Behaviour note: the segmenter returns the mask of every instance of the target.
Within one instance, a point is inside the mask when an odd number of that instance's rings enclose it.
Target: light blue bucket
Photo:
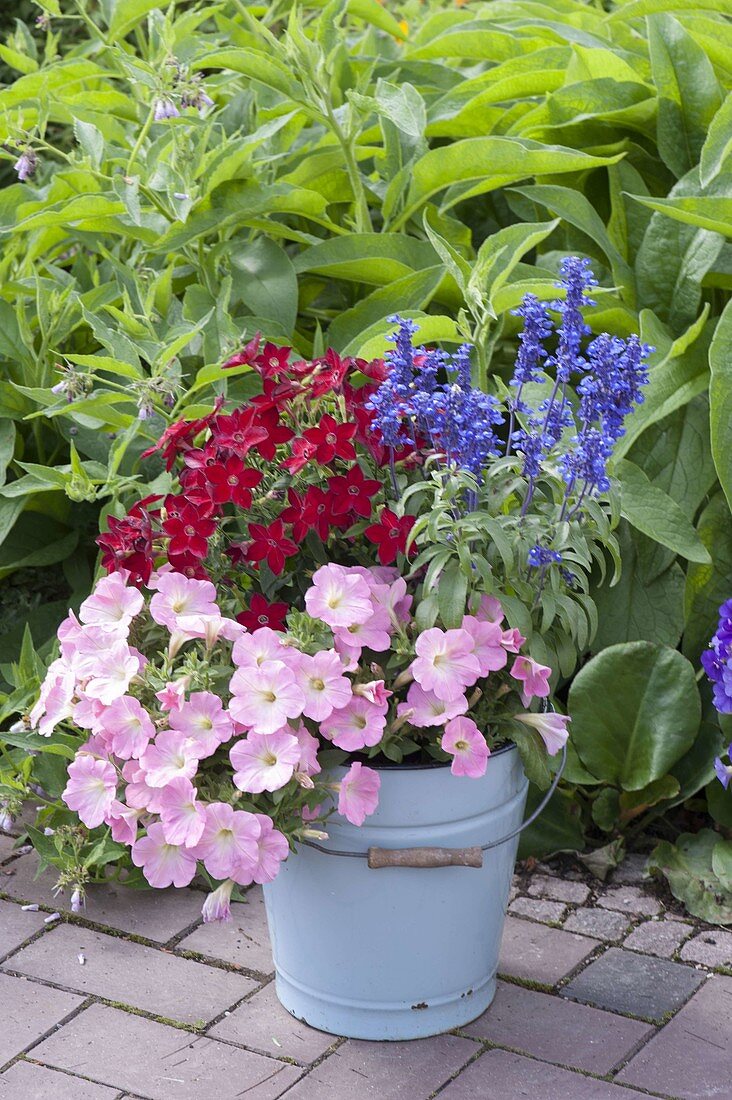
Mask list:
[[[375,1040],[401,1040],[431,1036],[477,1018],[493,1000],[500,943],[528,785],[515,745],[493,752],[481,779],[454,777],[446,765],[379,768],[381,783],[378,809],[359,829],[335,814],[328,822],[329,839],[317,847],[304,845],[288,857],[275,881],[263,887],[276,971],[276,991],[281,1004],[295,1017],[316,1028],[336,1035]],[[368,849],[423,849],[435,846],[454,851],[440,858],[481,861],[482,865],[369,867],[380,858]],[[485,847],[489,850],[465,855],[453,850]],[[337,769],[333,778],[340,778],[346,769]]]

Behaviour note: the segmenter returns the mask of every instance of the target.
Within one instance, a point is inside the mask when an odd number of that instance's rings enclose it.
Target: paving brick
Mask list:
[[[24,912],[18,905],[0,900],[0,959],[12,952],[36,932],[44,926],[44,913]]]
[[[595,1079],[506,1051],[495,1049],[486,1052],[462,1073],[439,1094],[439,1100],[551,1100],[639,1100],[647,1100],[646,1094]]]
[[[711,968],[722,966],[732,967],[732,932],[718,929],[711,931],[704,931],[685,944],[681,951],[681,957],[688,961],[700,963]]]
[[[276,1100],[300,1075],[303,1070],[273,1059],[219,1042],[205,1036],[195,1036],[162,1024],[102,1005],[93,1005],[76,1019],[34,1049],[33,1058],[49,1065],[92,1076],[101,1082],[156,1100],[233,1100],[246,1095],[246,1100]]]
[[[565,930],[579,933],[599,939],[612,941],[621,939],[630,926],[630,920],[622,914],[603,909],[587,908],[578,908],[569,915],[564,925]]]
[[[211,1020],[255,988],[257,984],[248,977],[231,973],[119,938],[64,923],[13,956],[4,964],[5,969],[45,979],[66,987],[99,996],[189,1024]],[[78,958],[80,950],[84,955],[86,964],[80,965]]]
[[[662,906],[659,901],[636,886],[623,886],[611,887],[598,896],[597,904],[606,909],[624,912],[636,915],[654,916],[661,912]]]
[[[223,1019],[209,1031],[211,1035],[238,1043],[251,1049],[275,1056],[286,1056],[304,1064],[310,1064],[327,1051],[336,1040],[334,1036],[315,1030],[296,1019],[281,1006],[276,996],[275,985],[272,981]]]
[[[566,913],[566,905],[559,902],[529,897],[518,897],[510,906],[509,912],[525,916],[543,922],[560,922]]]
[[[83,916],[94,923],[163,943],[198,920],[205,894],[192,890],[171,889],[163,890],[139,890],[119,885],[91,885],[88,889],[87,906]],[[36,902],[62,912],[70,912],[70,897],[62,895],[52,896],[57,874],[49,869],[36,879],[37,857],[32,853],[15,861],[3,870],[13,870],[13,875],[8,877],[0,873],[0,893],[25,902]]]
[[[610,948],[576,977],[561,991],[564,996],[616,1012],[625,1013],[659,1022],[666,1014],[678,1010],[704,980],[704,975],[689,967],[665,960],[637,954],[618,948]]]
[[[77,996],[4,974],[0,974],[0,1003],[3,1007],[3,1021],[0,1030],[0,1067],[18,1054],[80,1005],[83,999]]]
[[[545,897],[555,900],[580,904],[586,901],[590,893],[590,889],[586,884],[546,875],[534,875],[528,889],[529,894],[535,897]]]
[[[287,1094],[287,1100],[425,1100],[465,1064],[478,1048],[474,1041],[450,1035],[443,1035],[432,1038],[408,1042],[377,1043],[349,1040],[315,1068]]]
[[[522,1051],[544,1060],[584,1070],[604,1076],[652,1031],[648,1025],[583,1005],[507,983],[499,983],[495,1001],[481,1017],[463,1029],[468,1035]]]
[[[629,853],[621,864],[612,872],[611,879],[613,885],[639,885],[649,878],[644,871],[648,858],[647,854],[635,853]]]
[[[11,857],[16,842],[15,838],[7,835],[0,832],[0,864]]]
[[[115,1100],[119,1095],[119,1089],[97,1084],[44,1067],[20,1060],[0,1075],[0,1100]]]
[[[599,941],[508,916],[505,924],[498,969],[500,974],[532,981],[546,985],[553,985],[568,974],[599,945]]]
[[[668,958],[672,957],[682,942],[693,930],[693,926],[683,922],[663,920],[650,920],[640,925],[632,931],[625,941],[623,946],[640,952]]]
[[[730,1020],[732,1016],[732,978],[716,975],[708,980],[671,1022],[636,1055],[619,1075],[618,1079],[643,1088],[670,1094],[681,1100],[700,1100],[713,1097],[723,1100],[730,1096]]]
[[[247,901],[232,905],[232,919],[227,922],[216,922],[200,926],[178,943],[179,948],[193,951],[264,974],[270,974],[274,972],[269,935],[262,891],[257,888],[247,892]]]

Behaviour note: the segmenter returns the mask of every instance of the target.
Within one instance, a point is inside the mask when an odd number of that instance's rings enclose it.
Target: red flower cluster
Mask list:
[[[385,507],[375,516],[374,504],[383,482],[367,475],[359,464],[355,444],[360,444],[378,468],[389,459],[372,426],[372,413],[366,405],[387,372],[383,362],[341,358],[331,349],[319,360],[290,362],[291,349],[261,342],[258,335],[237,355],[225,362],[224,367],[250,366],[261,376],[262,392],[243,407],[223,414],[221,397],[207,417],[172,424],[146,455],[159,451],[169,471],[178,463],[179,492],[167,495],[160,510],[148,511],[149,499],[136,505],[124,520],[109,520],[110,531],[99,539],[107,570],[126,568],[137,584],[148,580],[155,561],[166,560],[177,570],[195,577],[206,577],[212,539],[225,535],[227,522],[245,512],[244,538],[220,547],[234,565],[256,576],[263,563],[274,577],[281,576],[311,531],[325,543],[367,519],[365,537],[376,546],[379,560],[388,565],[404,552],[412,518],[399,519]],[[270,604],[257,593],[239,619],[246,625],[271,625],[282,630],[286,604]],[[346,419],[336,417],[338,408],[346,408]]]

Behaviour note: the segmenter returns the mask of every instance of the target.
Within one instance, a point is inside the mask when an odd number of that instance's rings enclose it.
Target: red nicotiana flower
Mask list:
[[[347,461],[355,461],[356,453],[352,441],[357,427],[355,423],[338,423],[330,414],[324,414],[318,426],[306,430],[303,434],[305,440],[315,447],[315,458],[320,464],[327,465],[337,457]]]
[[[371,499],[381,488],[381,482],[373,479],[366,479],[359,465],[354,465],[345,476],[335,476],[328,479],[328,490],[332,500],[333,513],[337,515],[352,512],[363,518],[370,518],[372,510]]]
[[[303,540],[310,529],[314,529],[322,541],[326,542],[335,519],[332,497],[318,486],[309,486],[303,498],[301,518],[301,526],[293,525],[293,537],[299,542]]]
[[[257,410],[253,408],[244,408],[229,415],[217,417],[211,428],[211,445],[216,448],[228,451],[240,458],[244,458],[253,447],[267,439],[268,431],[267,426],[261,423]]]
[[[286,558],[298,554],[298,548],[292,540],[285,536],[283,523],[281,519],[277,519],[267,526],[254,523],[248,524],[248,529],[251,540],[245,552],[246,559],[255,564],[265,560],[273,574],[280,575],[284,570]]]
[[[108,517],[109,532],[98,537],[97,542],[102,551],[102,565],[110,572],[124,569],[129,572],[132,583],[136,584],[145,583],[149,580],[153,564],[153,542],[152,515],[147,510],[147,505],[160,499],[160,496],[149,496],[133,506],[125,517],[119,519]]]
[[[266,379],[272,379],[288,373],[288,362],[292,347],[279,347],[267,341],[261,352],[252,360],[252,364],[261,376]]]
[[[177,555],[168,553],[168,561],[174,571],[183,574],[191,579],[202,580],[209,580],[210,577],[207,571],[197,557],[189,553]]]
[[[398,553],[405,553],[407,540],[410,531],[415,522],[415,517],[410,515],[399,517],[389,509],[385,507],[382,511],[378,522],[366,528],[364,534],[373,543],[378,546],[378,557],[381,564],[388,565],[395,561]]]
[[[223,369],[231,368],[244,365],[252,365],[257,356],[261,339],[261,334],[257,333],[245,346],[240,353],[238,353],[223,363]]]
[[[264,438],[257,442],[256,448],[259,454],[267,461],[271,461],[275,458],[276,448],[279,444],[289,442],[293,437],[294,433],[288,428],[280,424],[278,411],[275,407],[262,410],[255,410],[258,414],[258,421],[265,432]]]
[[[253,632],[264,627],[283,632],[287,629],[285,619],[289,606],[283,602],[268,603],[263,595],[257,593],[252,595],[248,609],[242,612],[236,616],[237,621],[249,631]]]
[[[208,551],[208,539],[216,530],[217,522],[188,502],[177,515],[167,517],[163,524],[163,532],[169,537],[168,554],[175,556],[190,555],[197,559],[203,559]]]
[[[156,444],[142,453],[141,458],[148,457],[157,451],[161,451],[165,461],[166,469],[171,469],[178,454],[186,452],[192,445],[192,440],[209,425],[223,405],[224,397],[218,397],[211,412],[204,417],[188,421],[180,420],[168,426]]]
[[[278,382],[271,379],[263,379],[263,392],[251,399],[251,404],[261,411],[271,409],[279,409],[289,401],[303,392],[303,387],[297,382],[287,380]]]
[[[303,437],[294,439],[291,449],[291,457],[284,461],[281,465],[285,468],[293,475],[297,473],[306,466],[316,453],[318,446]]]
[[[261,483],[263,476],[261,472],[251,467],[247,467],[238,457],[233,456],[221,463],[209,466],[200,474],[205,477],[212,500],[218,504],[231,502],[245,509],[250,507],[252,502],[251,489],[255,488]]]

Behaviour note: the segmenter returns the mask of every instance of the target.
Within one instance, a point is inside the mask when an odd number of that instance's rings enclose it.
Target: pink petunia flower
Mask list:
[[[146,836],[136,841],[132,847],[131,856],[134,865],[141,868],[149,885],[155,888],[163,888],[173,885],[180,888],[189,885],[196,873],[197,861],[190,849],[168,843],[165,838],[163,827],[160,822],[149,824]]]
[[[343,674],[343,667],[337,653],[333,649],[320,651],[314,655],[301,654],[298,670],[296,672],[296,681],[303,694],[305,701],[302,714],[315,721],[320,722],[329,716],[333,710],[345,706],[351,697],[351,683]]]
[[[127,693],[131,681],[139,670],[139,662],[137,657],[124,642],[110,646],[107,639],[107,649],[93,661],[86,659],[83,663],[84,674],[87,678],[83,689],[86,695],[108,705]]]
[[[508,653],[518,653],[526,641],[526,639],[516,627],[502,632],[502,644]]]
[[[209,923],[231,920],[231,894],[235,884],[233,880],[227,879],[216,889],[208,894],[202,908],[203,923]]]
[[[269,734],[281,729],[289,719],[298,717],[302,712],[305,701],[304,694],[296,682],[294,672],[281,661],[270,661],[257,668],[240,667],[233,674],[230,685],[233,696],[229,705],[230,712],[234,719],[259,734]]]
[[[210,692],[196,692],[176,710],[171,711],[168,718],[170,727],[196,742],[199,749],[199,758],[203,759],[213,754],[221,743],[229,740],[233,735],[234,730],[232,721],[225,709],[220,697]]]
[[[216,879],[234,878],[250,873],[256,865],[259,857],[257,842],[262,829],[255,815],[246,811],[235,811],[232,806],[225,803],[215,802],[205,806],[206,820],[202,837],[194,849],[187,849],[202,860],[209,874]]]
[[[462,629],[468,632],[473,640],[472,652],[479,662],[481,677],[486,676],[492,671],[498,670],[504,667],[508,660],[507,653],[502,643],[502,631],[499,624],[480,620],[473,616],[465,616],[462,621]]]
[[[410,685],[405,703],[400,703],[397,708],[397,714],[399,718],[409,710],[413,712],[409,720],[410,724],[417,728],[422,728],[444,725],[447,721],[464,713],[468,707],[467,697],[463,694],[450,701],[441,700],[432,691],[425,691],[417,682]]]
[[[160,803],[160,816],[165,838],[168,843],[190,847],[195,846],[202,837],[206,821],[205,807],[197,801],[197,790],[187,778],[179,777],[172,780],[163,788]]]
[[[312,585],[305,594],[306,609],[309,615],[324,622],[332,628],[347,628],[355,624],[366,623],[373,613],[369,585],[362,575],[334,563],[329,563],[316,571],[312,579]]]
[[[386,584],[377,584],[372,587],[372,602],[376,608],[381,608],[386,611],[394,628],[404,623],[409,622],[410,616],[409,612],[414,598],[407,594],[407,587],[406,580],[399,576],[393,582]]]
[[[386,722],[386,716],[384,708],[370,702],[363,697],[353,696],[350,702],[345,707],[333,712],[321,725],[321,733],[338,747],[350,751],[356,751],[365,747],[376,745],[382,738]]]
[[[30,712],[29,719],[32,728],[36,729],[41,736],[49,737],[58,724],[71,716],[73,712],[73,702],[76,684],[76,677],[63,660],[58,659],[50,665],[40,691],[39,699]]]
[[[232,658],[235,665],[242,667],[259,667],[267,662],[280,661],[287,663],[289,652],[289,647],[284,646],[279,633],[268,627],[263,627],[252,633],[244,633],[236,640],[232,649]]]
[[[472,719],[460,715],[448,722],[440,742],[443,750],[453,756],[451,771],[453,775],[479,778],[485,773],[490,753],[484,737]]]
[[[512,676],[522,682],[521,697],[524,706],[528,706],[533,697],[548,697],[550,690],[548,679],[552,671],[549,666],[543,666],[529,656],[517,656],[510,670]]]
[[[536,730],[544,742],[549,754],[554,755],[560,751],[568,739],[567,725],[571,720],[569,716],[549,712],[547,713],[523,713],[514,715],[516,720]]]
[[[270,734],[263,735],[250,732],[246,738],[238,740],[230,750],[230,760],[234,769],[233,782],[237,789],[251,793],[260,793],[264,791],[275,791],[286,785],[292,777],[300,759],[301,750],[298,739],[283,728]]]
[[[165,711],[176,710],[180,708],[185,698],[185,694],[190,684],[190,676],[184,676],[173,681],[168,682],[163,689],[155,693],[155,697],[160,703],[161,709]]]
[[[200,757],[199,745],[176,730],[162,730],[147,748],[140,758],[140,764],[144,774],[147,786],[157,788],[164,787],[172,780],[180,776],[191,779],[197,770]]]
[[[156,584],[157,591],[150,601],[150,612],[154,621],[172,631],[176,628],[179,617],[187,615],[207,615],[221,616],[216,601],[216,590],[214,584],[209,581],[190,578],[181,573],[172,572],[158,573]]]
[[[370,702],[385,708],[388,704],[388,700],[393,694],[393,692],[385,688],[385,683],[382,679],[372,681],[359,683],[353,686],[353,694],[365,698]]]
[[[390,632],[392,625],[388,612],[383,608],[375,608],[373,613],[365,623],[357,623],[345,628],[333,628],[334,638],[339,650],[354,650],[360,653],[363,648],[367,648],[377,652],[383,652],[389,649],[391,645],[391,637]]]
[[[139,761],[131,760],[123,765],[122,774],[126,783],[125,798],[129,807],[154,813],[159,813],[163,791],[158,787],[151,787],[146,781],[146,774]]]
[[[80,753],[68,767],[68,781],[62,795],[63,800],[69,808],[77,813],[81,821],[89,828],[94,828],[103,823],[105,815],[108,813],[115,798],[117,777],[114,767],[108,761],[96,759],[87,753]]]
[[[338,812],[354,825],[361,826],[367,816],[373,813],[378,805],[378,797],[380,786],[380,776],[375,770],[365,767],[359,762],[354,762],[340,783],[338,802]]]
[[[254,814],[261,826],[261,832],[257,843],[259,852],[257,863],[252,873],[252,881],[261,884],[272,882],[279,872],[281,862],[285,860],[289,853],[289,847],[287,839],[280,831],[275,828],[271,818],[263,814]]]
[[[430,628],[418,636],[415,646],[417,656],[411,666],[412,675],[422,688],[434,692],[441,700],[452,701],[462,695],[465,688],[474,684],[480,675],[479,661],[473,653],[474,639],[466,630],[458,629],[444,631],[438,628]]]
[[[124,694],[104,709],[99,719],[99,726],[106,735],[111,753],[122,759],[139,758],[155,735],[155,728],[148,714],[138,699]]]
[[[485,594],[481,596],[478,608],[475,613],[475,617],[480,621],[489,622],[500,624],[503,620],[504,616],[500,601],[494,596]]]
[[[223,616],[218,613],[210,615],[197,614],[183,615],[178,617],[175,628],[171,635],[171,648],[177,649],[186,641],[196,639],[204,640],[206,649],[211,650],[219,639],[235,641],[243,634],[245,628],[234,620]]]
[[[126,584],[126,573],[114,572],[98,581],[92,593],[79,607],[79,617],[84,624],[96,625],[111,632],[118,631],[126,636],[132,619],[141,612],[144,602],[143,596],[137,589]]]
[[[307,729],[301,721],[296,727],[289,726],[287,732],[291,732],[298,740],[300,755],[295,770],[309,776],[317,774],[322,770],[316,756],[320,748],[318,740]]]
[[[104,822],[110,826],[112,837],[114,841],[130,846],[137,840],[138,822],[144,810],[131,807],[116,799],[111,804],[109,811],[105,815]]]

